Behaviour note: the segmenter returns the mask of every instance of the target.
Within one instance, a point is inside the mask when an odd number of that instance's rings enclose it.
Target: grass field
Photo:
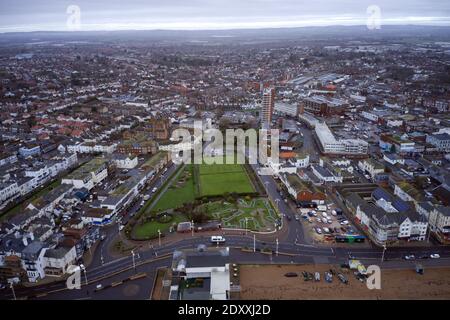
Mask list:
[[[196,198],[193,175],[193,169],[192,165],[188,165],[180,174],[176,180],[171,184],[167,190],[161,197],[152,209],[152,211],[162,211],[173,208],[176,208],[180,206],[184,203],[191,202]]]
[[[143,239],[154,238],[158,237],[158,229],[162,233],[167,233],[173,224],[177,224],[181,222],[188,221],[188,220],[184,215],[178,214],[174,214],[174,219],[168,223],[162,223],[157,221],[147,222],[141,225],[136,225],[133,231],[136,239]]]
[[[224,164],[206,164],[198,165],[200,196],[210,196],[221,195],[225,193],[250,193],[255,191],[251,182],[243,166],[239,164],[226,164],[224,160]]]

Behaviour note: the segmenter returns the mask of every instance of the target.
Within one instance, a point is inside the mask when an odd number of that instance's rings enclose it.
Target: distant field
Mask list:
[[[239,164],[226,164],[224,159],[224,164],[206,164],[198,165],[199,183],[200,196],[210,196],[221,195],[225,193],[250,193],[255,191],[251,182],[243,166]]]

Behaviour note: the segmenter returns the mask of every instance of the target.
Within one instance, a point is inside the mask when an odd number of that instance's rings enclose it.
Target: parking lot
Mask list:
[[[320,243],[327,243],[334,242],[337,235],[357,235],[358,232],[351,222],[346,219],[341,210],[332,203],[329,203],[325,205],[318,205],[317,208],[299,208],[297,213],[295,219],[302,223],[306,232],[308,232],[314,241]]]

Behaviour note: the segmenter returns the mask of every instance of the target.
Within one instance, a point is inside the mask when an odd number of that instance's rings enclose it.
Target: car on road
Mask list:
[[[299,221],[300,219],[300,218],[299,214],[295,214],[295,220]]]
[[[405,255],[404,258],[406,260],[414,260],[415,258],[415,256],[413,255]]]
[[[222,236],[211,236],[211,242],[214,243],[223,243],[227,240]]]
[[[96,290],[101,290],[103,288],[102,284],[98,284],[96,287]]]
[[[119,227],[119,231],[122,231],[123,230],[125,226],[124,225],[120,225]]]
[[[145,196],[144,194],[143,200],[146,201],[150,199],[150,195],[146,194]]]
[[[155,193],[157,191],[157,187],[155,187],[152,189],[152,193]]]
[[[438,254],[432,254],[431,253],[430,258],[435,259],[439,259],[440,257],[440,255]]]

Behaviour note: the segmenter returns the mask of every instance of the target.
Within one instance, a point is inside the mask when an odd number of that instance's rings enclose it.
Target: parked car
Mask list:
[[[322,234],[322,232],[321,228],[318,227],[315,229],[318,234]]]
[[[404,258],[406,260],[414,260],[415,258],[415,256],[413,255],[405,255]]]
[[[430,258],[435,259],[439,259],[440,257],[440,255],[438,254],[432,254],[431,253]]]
[[[286,277],[298,277],[298,274],[294,272],[289,272],[284,275]]]
[[[152,189],[152,193],[155,193],[157,191],[157,187],[155,187]]]

